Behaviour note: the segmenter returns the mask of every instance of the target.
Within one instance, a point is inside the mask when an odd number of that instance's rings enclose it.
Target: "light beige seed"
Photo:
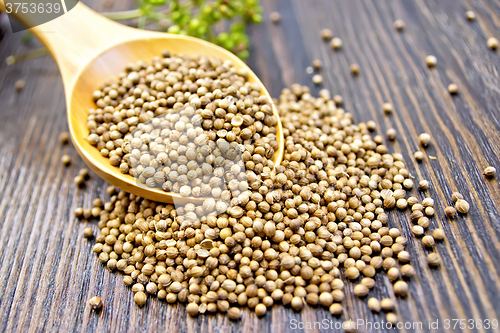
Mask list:
[[[455,217],[456,213],[456,209],[453,207],[449,206],[447,207],[446,207],[444,211],[446,216],[451,219]]]
[[[496,169],[494,167],[490,166],[488,166],[484,171],[484,175],[489,178],[494,178],[496,175]]]
[[[359,74],[360,68],[358,64],[355,63],[351,65],[349,69],[351,73],[353,76],[357,76]]]
[[[401,267],[401,272],[402,276],[406,277],[410,277],[414,275],[415,273],[415,271],[412,265],[406,264]]]
[[[381,308],[385,311],[389,311],[393,310],[394,306],[394,302],[389,298],[385,298],[380,301]]]
[[[147,296],[146,295],[143,291],[138,291],[140,292],[135,293],[134,298],[135,303],[140,307],[144,306],[147,300]]]
[[[446,236],[445,235],[444,230],[440,228],[436,228],[438,229],[433,230],[432,235],[435,240],[444,240]]]
[[[466,14],[466,18],[470,21],[471,21],[475,20],[476,16],[474,12],[472,11],[467,11]]]
[[[255,307],[255,312],[259,318],[265,315],[267,311],[267,309],[265,305],[261,303]]]
[[[391,128],[387,130],[386,134],[389,140],[393,141],[394,140],[395,140],[397,133],[395,129],[393,128]]]
[[[319,85],[323,83],[323,77],[319,74],[317,74],[312,77],[312,80],[315,85]]]
[[[90,228],[85,228],[83,232],[83,236],[86,238],[92,238],[93,236],[93,230]]]
[[[423,191],[427,190],[429,186],[429,182],[426,180],[421,180],[418,185],[419,190],[423,190]]]
[[[67,132],[62,132],[59,136],[59,142],[63,145],[65,145],[69,143],[70,137],[69,133]]]
[[[435,66],[437,63],[437,59],[436,57],[432,55],[428,55],[427,57],[426,55],[425,61],[428,67],[431,68],[435,67]]]
[[[419,135],[419,140],[420,144],[424,147],[427,147],[431,140],[431,136],[427,133],[423,133]]]
[[[458,85],[453,83],[448,85],[448,90],[450,94],[454,95],[458,93]]]
[[[398,31],[400,31],[404,30],[405,26],[405,24],[403,20],[399,19],[394,22],[394,28]]]
[[[500,44],[498,39],[493,37],[491,37],[487,40],[487,44],[490,49],[494,50],[498,49]]]
[[[338,37],[334,37],[330,42],[332,49],[337,50],[341,49],[343,44],[341,39]]]
[[[393,105],[390,103],[384,103],[382,106],[383,111],[387,114],[391,114],[393,111]]]
[[[333,34],[331,30],[327,28],[325,28],[320,31],[321,38],[325,40],[330,40],[332,38]]]
[[[429,235],[427,235],[422,238],[422,244],[426,247],[430,247],[434,246],[435,242],[433,237]]]
[[[386,320],[389,324],[390,323],[395,326],[396,324],[397,326],[398,320],[397,315],[391,312],[386,314]]]
[[[189,303],[186,307],[186,309],[187,313],[191,316],[196,316],[199,312],[199,308],[198,304],[194,303]]]
[[[281,19],[281,16],[279,12],[273,11],[275,12],[271,12],[270,16],[270,20],[274,23],[279,23]]]
[[[436,253],[431,253],[427,255],[427,261],[430,266],[439,266],[441,262],[440,256]]]
[[[362,284],[359,284],[354,287],[354,293],[359,297],[363,297],[367,295],[369,291],[369,290],[366,286]]]
[[[466,200],[460,199],[455,204],[455,209],[461,214],[467,214],[469,210],[470,206],[468,202]]]
[[[71,159],[69,155],[63,155],[61,159],[62,164],[67,167],[68,166],[71,164]]]
[[[89,301],[89,306],[90,306],[92,310],[96,311],[101,309],[103,304],[101,298],[96,296],[93,296]]]
[[[371,311],[376,312],[380,312],[381,308],[380,301],[376,298],[373,297],[369,299],[367,303]]]
[[[419,151],[416,151],[414,154],[414,158],[419,162],[423,160],[425,156],[423,152]]]
[[[229,318],[233,320],[237,320],[241,317],[241,313],[240,309],[236,307],[232,307],[227,311]]]
[[[402,297],[406,297],[407,296],[409,291],[408,289],[408,285],[406,282],[399,280],[401,281],[397,281],[394,285],[394,292],[398,295]]]

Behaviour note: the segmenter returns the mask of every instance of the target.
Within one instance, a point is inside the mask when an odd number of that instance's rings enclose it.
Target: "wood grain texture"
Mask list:
[[[399,226],[410,240],[408,246],[418,275],[409,283],[411,298],[397,300],[398,316],[404,322],[423,322],[424,330],[400,329],[401,332],[429,332],[428,320],[439,321],[441,328],[432,332],[496,332],[482,329],[443,329],[443,319],[500,319],[500,188],[498,180],[486,180],[481,173],[489,164],[500,170],[500,53],[489,50],[485,44],[488,37],[500,37],[500,2],[493,0],[342,1],[338,0],[263,0],[265,23],[249,28],[252,42],[251,56],[248,62],[275,98],[285,88],[296,82],[309,85],[316,94],[320,88],[313,86],[306,68],[315,57],[323,61],[324,87],[344,97],[344,107],[358,121],[376,120],[381,135],[391,126],[398,131],[397,141],[389,148],[403,154],[415,179],[428,179],[431,184],[429,192],[436,202],[437,217],[432,219],[431,228],[443,227],[448,239],[435,247],[445,262],[440,269],[429,269],[424,260],[427,251],[411,236],[407,216],[399,212],[390,213],[390,226]],[[313,323],[326,319],[335,321],[364,318],[375,323],[385,318],[369,311],[364,301],[350,295],[344,300],[345,313],[341,319],[335,319],[326,310],[307,308],[300,314],[281,306],[274,306],[263,320],[246,310],[241,321],[235,324],[223,316],[202,316],[194,319],[187,317],[183,305],[169,305],[151,298],[146,307],[140,310],[133,303],[131,291],[122,284],[121,276],[107,271],[91,252],[92,243],[82,238],[82,231],[89,224],[97,232],[96,223],[80,223],[71,214],[76,206],[90,207],[92,199],[104,196],[105,182],[93,176],[84,190],[74,189],[73,178],[83,164],[71,146],[60,146],[57,139],[59,133],[67,129],[63,88],[57,68],[48,56],[7,67],[4,61],[7,55],[25,52],[28,48],[21,43],[19,34],[7,33],[0,46],[0,222],[0,332],[82,331],[136,332],[141,331],[218,332],[341,332],[317,326],[313,329],[292,329],[291,320]],[[452,202],[450,194],[458,190],[472,203],[469,215],[452,221],[443,218],[443,209]],[[418,147],[417,135],[423,132],[431,133],[433,141],[426,154],[437,158],[416,163],[412,156]],[[320,39],[319,30],[327,27],[343,40],[343,50],[334,51]],[[376,297],[394,297],[388,278],[378,273],[372,295]],[[90,313],[86,301],[96,294],[104,300],[104,310],[98,315]],[[436,68],[428,69],[423,60],[430,53],[439,59]],[[276,26],[267,19],[272,10],[280,11],[282,19]],[[446,88],[451,81],[459,85],[459,95],[450,97]],[[404,19],[406,29],[399,34],[392,26],[395,19]],[[394,103],[393,115],[384,116],[381,105],[385,102]],[[59,159],[66,153],[73,157],[73,164],[66,170]],[[130,1],[116,1],[112,10],[130,9]],[[360,76],[352,77],[348,68],[351,63],[360,64]],[[27,81],[25,89],[17,93],[12,85],[21,78]],[[469,22],[464,18],[466,10],[474,10],[477,21]],[[103,11],[102,2],[84,1],[92,8]],[[347,284],[347,296],[352,294],[352,284]]]

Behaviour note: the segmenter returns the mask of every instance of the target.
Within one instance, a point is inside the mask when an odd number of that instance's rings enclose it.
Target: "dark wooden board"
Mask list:
[[[500,2],[492,0],[395,0],[391,1],[335,0],[263,0],[265,22],[249,28],[252,44],[249,64],[261,78],[273,96],[278,97],[281,90],[296,82],[310,86],[314,93],[318,92],[306,70],[314,57],[323,60],[324,87],[344,97],[345,109],[359,121],[376,120],[381,134],[391,127],[397,129],[398,137],[391,149],[403,153],[413,176],[431,181],[430,193],[436,201],[437,217],[432,219],[431,227],[443,227],[448,239],[435,247],[445,262],[440,269],[429,269],[424,260],[427,250],[411,236],[407,217],[397,212],[391,213],[390,226],[399,226],[410,240],[409,245],[417,275],[410,284],[411,298],[397,299],[398,317],[405,323],[423,322],[423,330],[408,328],[401,332],[429,331],[428,322],[439,320],[439,332],[495,332],[478,328],[444,329],[445,319],[499,319],[500,307],[500,189],[498,179],[486,181],[481,172],[490,164],[500,170],[500,53],[487,49],[486,40],[492,36],[500,37]],[[371,322],[380,322],[385,317],[370,313],[364,301],[352,295],[352,284],[347,284],[344,316],[338,320],[324,310],[307,308],[301,314],[277,305],[262,320],[246,310],[241,321],[234,323],[223,316],[202,316],[194,319],[187,317],[183,305],[169,305],[152,298],[142,310],[133,303],[131,291],[122,284],[120,276],[105,269],[91,252],[93,243],[82,238],[82,230],[89,225],[97,232],[96,224],[81,223],[71,214],[78,205],[89,207],[95,197],[104,197],[105,182],[93,175],[84,190],[74,189],[73,178],[84,165],[72,147],[59,145],[58,134],[67,129],[63,88],[57,68],[48,56],[9,66],[4,64],[7,55],[23,53],[37,45],[23,45],[19,35],[8,32],[0,45],[0,287],[0,332],[84,331],[137,332],[141,331],[218,332],[329,332],[343,320],[363,318]],[[469,215],[452,221],[443,218],[443,208],[450,203],[452,191],[459,191],[472,203]],[[417,164],[411,155],[418,149],[417,135],[422,132],[429,132],[434,140],[426,154],[437,157]],[[342,50],[334,51],[318,36],[321,28],[329,28],[344,41]],[[387,278],[380,273],[371,296],[394,297]],[[98,11],[129,9],[132,1],[117,1],[110,10],[99,1],[83,1]],[[86,301],[96,294],[104,300],[104,310],[98,315],[90,312]],[[435,69],[427,69],[424,59],[430,53],[439,59]],[[396,111],[390,116],[383,115],[381,106],[385,101],[393,103]],[[267,17],[271,11],[280,11],[282,19],[279,24],[272,24]],[[392,28],[395,19],[404,19],[407,28],[401,33]],[[63,153],[73,157],[73,164],[67,169],[59,163]],[[458,83],[460,93],[451,97],[446,89],[450,82]],[[348,70],[351,63],[360,64],[360,75],[354,78]],[[14,84],[17,79],[26,80],[26,87],[20,92],[15,91]],[[466,10],[473,10],[478,17],[473,23],[465,19]],[[298,321],[307,326],[321,321],[321,326],[293,329]]]

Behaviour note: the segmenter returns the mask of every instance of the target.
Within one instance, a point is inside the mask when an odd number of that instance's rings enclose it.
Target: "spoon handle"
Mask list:
[[[33,27],[28,30],[42,42],[54,59],[59,67],[65,88],[73,86],[74,81],[86,65],[99,54],[110,48],[140,35],[140,30],[128,27],[108,19],[91,10],[79,1],[73,8],[62,15],[48,22]],[[35,16],[39,13],[30,13],[30,9],[24,14],[22,7],[18,8],[12,7],[14,1],[0,0],[0,11],[7,12],[9,16],[13,17],[25,26],[29,27],[34,26],[33,22],[38,22],[40,18]],[[17,0],[16,3],[22,3],[22,0]],[[73,0],[66,0],[67,4]]]

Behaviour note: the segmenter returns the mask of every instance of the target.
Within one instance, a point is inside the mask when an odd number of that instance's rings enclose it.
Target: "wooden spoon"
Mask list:
[[[116,77],[123,71],[127,64],[141,60],[150,61],[153,57],[161,55],[162,50],[168,50],[174,54],[197,55],[204,55],[224,60],[230,60],[237,69],[247,69],[249,81],[259,83],[263,92],[271,101],[271,97],[262,83],[249,67],[234,54],[220,47],[206,41],[187,36],[141,30],[125,26],[110,20],[98,14],[79,2],[76,6],[65,14],[53,20],[28,30],[45,45],[57,64],[61,73],[65,90],[69,131],[76,150],[90,168],[108,182],[126,191],[151,200],[179,204],[203,202],[204,198],[184,197],[176,193],[166,192],[160,189],[148,188],[137,183],[133,176],[122,174],[118,168],[111,166],[109,160],[101,155],[97,149],[86,141],[89,134],[86,123],[89,109],[95,106],[91,94],[102,84]],[[283,156],[284,142],[281,121],[277,123],[277,138],[279,142],[279,148],[272,161],[278,166]],[[22,23],[29,26],[30,20],[29,14],[11,14]],[[0,1],[0,10],[6,11],[2,1]],[[276,108],[273,104],[273,113],[278,116]]]

